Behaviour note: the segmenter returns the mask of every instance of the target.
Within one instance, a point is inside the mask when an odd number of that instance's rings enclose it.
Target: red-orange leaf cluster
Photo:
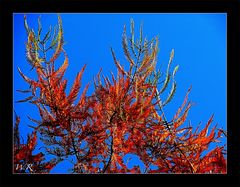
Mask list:
[[[38,154],[33,154],[34,151],[37,143],[37,133],[35,130],[32,134],[28,135],[28,138],[26,143],[20,142],[19,127],[20,121],[20,117],[16,116],[15,122],[14,135],[14,164],[13,169],[15,173],[49,173],[52,168],[54,166],[58,163],[54,160],[46,162],[44,156],[45,156],[42,152],[36,153]],[[48,167],[51,165],[52,167]]]

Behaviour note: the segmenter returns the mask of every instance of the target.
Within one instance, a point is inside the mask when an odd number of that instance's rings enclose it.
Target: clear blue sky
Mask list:
[[[177,91],[175,97],[165,109],[168,118],[170,119],[182,103],[187,90],[192,84],[192,90],[189,97],[195,104],[189,112],[188,118],[193,126],[197,126],[201,121],[204,126],[213,113],[214,117],[213,125],[218,124],[222,128],[227,129],[227,110],[226,106],[227,102],[226,98],[227,94],[227,58],[226,54],[227,48],[227,15],[222,13],[218,14],[133,14],[61,14],[63,24],[65,45],[65,49],[69,57],[69,66],[65,75],[68,80],[67,92],[77,73],[84,64],[88,64],[83,77],[83,86],[90,82],[102,66],[104,75],[110,75],[110,71],[117,72],[111,56],[110,47],[113,47],[116,55],[122,64],[126,63],[121,46],[121,38],[124,24],[126,24],[128,33],[130,26],[130,20],[132,17],[135,23],[136,36],[138,36],[140,23],[143,23],[143,34],[149,39],[159,35],[159,40],[158,67],[165,71],[171,50],[175,49],[175,54],[172,66],[179,65],[179,70],[176,76],[177,86]],[[23,99],[26,95],[16,92],[16,89],[28,89],[27,85],[17,72],[17,66],[26,74],[33,78],[35,73],[29,71],[30,67],[25,58],[25,43],[27,38],[23,22],[23,14],[14,14],[14,79],[14,102]],[[36,107],[28,103],[15,103],[14,108],[21,119],[20,131],[24,138],[33,130],[26,126],[32,123],[28,120],[27,115],[40,120]],[[28,22],[30,27],[37,29],[37,20],[40,15],[43,28],[43,33],[45,33],[50,25],[54,26],[57,22],[57,14],[27,14]],[[67,172],[68,163],[64,162],[51,171],[55,173]],[[138,163],[134,158],[130,166]],[[94,87],[90,87],[88,94],[92,93]]]

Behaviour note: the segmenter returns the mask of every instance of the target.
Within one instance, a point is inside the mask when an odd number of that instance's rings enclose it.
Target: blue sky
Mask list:
[[[166,115],[170,120],[182,103],[188,89],[192,84],[192,90],[190,94],[189,99],[195,103],[189,113],[188,118],[193,126],[197,126],[201,122],[204,126],[213,113],[214,117],[213,125],[218,124],[222,128],[227,129],[227,109],[226,105],[227,87],[227,61],[226,57],[227,45],[227,15],[222,13],[206,14],[131,14],[61,14],[64,32],[65,48],[69,58],[69,66],[65,75],[68,80],[67,92],[70,87],[76,75],[85,64],[88,64],[83,77],[83,86],[92,81],[94,77],[102,66],[104,75],[110,75],[110,71],[117,72],[111,54],[110,47],[113,47],[116,55],[122,64],[126,63],[121,46],[121,39],[124,23],[127,27],[127,31],[129,34],[131,17],[135,23],[136,36],[138,36],[141,23],[143,24],[143,33],[149,40],[155,36],[159,37],[158,67],[165,72],[171,50],[175,49],[175,54],[173,62],[173,67],[177,65],[180,66],[176,76],[177,86],[177,91],[175,96],[171,102],[165,108]],[[15,91],[18,89],[27,89],[27,85],[17,72],[17,66],[25,73],[31,77],[34,77],[34,71],[30,72],[30,67],[25,58],[25,43],[27,39],[26,33],[23,22],[23,14],[14,14],[14,79],[14,101],[24,99],[25,95]],[[20,131],[24,137],[33,130],[26,126],[32,123],[28,120],[27,114],[39,120],[39,116],[36,107],[28,103],[14,103],[14,108],[21,119]],[[37,20],[40,15],[43,28],[43,33],[45,33],[50,25],[54,26],[57,22],[57,14],[27,14],[28,22],[31,28],[37,29]],[[66,172],[67,163],[62,163],[53,170],[53,173]],[[90,87],[88,94],[92,93],[94,87]],[[132,165],[137,163],[133,158]]]

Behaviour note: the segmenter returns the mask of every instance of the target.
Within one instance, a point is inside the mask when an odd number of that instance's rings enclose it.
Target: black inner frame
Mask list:
[[[146,1],[140,0],[136,1],[132,0],[114,0],[110,1],[104,0],[84,0],[80,1],[74,0],[27,0],[2,0],[0,6],[0,33],[1,31],[0,44],[1,48],[0,55],[1,60],[0,65],[1,86],[0,97],[1,114],[0,119],[0,143],[1,147],[0,156],[0,186],[16,186],[12,184],[20,186],[57,186],[65,184],[68,186],[82,185],[83,181],[87,185],[107,185],[112,186],[119,185],[123,186],[127,185],[166,186],[240,186],[240,181],[239,177],[240,165],[240,139],[239,106],[240,102],[238,97],[240,96],[238,71],[240,70],[239,65],[240,61],[239,56],[240,10],[240,4],[232,0],[225,1],[221,0],[200,1],[172,0],[157,1],[151,0]],[[169,174],[131,174],[127,175],[113,174],[106,174],[102,175],[94,174],[83,174],[79,175],[75,174],[68,175],[60,174],[43,175],[12,174],[12,127],[13,99],[12,80],[13,74],[12,70],[13,66],[13,13],[20,13],[18,12],[61,13],[79,13],[83,12],[92,13],[118,13],[122,12],[137,13],[198,13],[227,13],[227,127],[228,131],[227,146],[227,174]]]

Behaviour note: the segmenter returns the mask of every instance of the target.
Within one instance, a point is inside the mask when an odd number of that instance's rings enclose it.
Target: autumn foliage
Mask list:
[[[174,50],[172,50],[166,73],[156,69],[158,49],[158,39],[154,38],[149,41],[142,36],[142,28],[140,28],[140,37],[136,40],[134,36],[134,24],[131,20],[130,38],[125,27],[123,32],[122,41],[123,52],[128,62],[128,69],[122,66],[111,48],[111,52],[117,69],[117,75],[105,76],[99,71],[94,80],[94,93],[87,95],[87,91],[90,84],[86,85],[80,94],[81,82],[86,66],[85,64],[76,76],[69,93],[66,93],[67,80],[63,78],[69,63],[67,53],[64,49],[63,27],[61,17],[58,15],[58,24],[54,32],[50,30],[43,38],[41,33],[42,29],[40,21],[37,33],[30,29],[25,15],[24,22],[27,33],[26,52],[26,57],[32,69],[36,71],[36,79],[31,79],[19,69],[19,73],[29,86],[30,90],[18,90],[31,95],[18,102],[28,102],[35,105],[39,109],[40,120],[28,118],[37,125],[33,126],[33,133],[29,135],[27,143],[20,143],[18,127],[21,119],[17,116],[15,121],[14,142],[14,164],[27,163],[32,163],[34,170],[30,173],[47,173],[60,162],[70,157],[74,157],[73,162],[72,173],[226,173],[225,147],[215,146],[214,150],[209,150],[209,144],[217,142],[227,134],[216,126],[209,128],[213,120],[212,115],[205,126],[195,129],[191,126],[186,124],[187,115],[192,105],[188,98],[191,88],[187,92],[183,102],[171,120],[167,120],[164,108],[172,99],[176,91],[177,84],[175,78],[178,69],[178,65],[171,71],[172,60],[174,56]],[[129,153],[137,155],[144,164],[144,170],[137,166],[130,169],[122,157]],[[33,154],[37,141],[41,141],[44,145],[44,153]],[[46,162],[45,155],[50,155],[55,158]],[[64,57],[62,64],[57,68],[57,63]],[[163,92],[170,92],[164,100]],[[171,83],[170,91],[167,90]]]

